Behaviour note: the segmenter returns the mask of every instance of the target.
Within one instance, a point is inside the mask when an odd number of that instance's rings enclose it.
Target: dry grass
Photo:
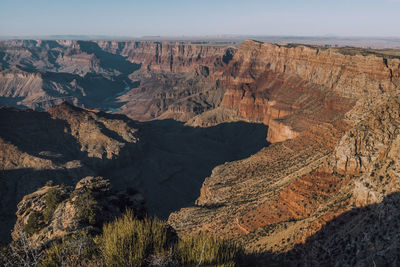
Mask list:
[[[166,223],[156,219],[152,220],[147,218],[143,220],[134,219],[132,211],[127,211],[123,216],[108,224],[103,227],[103,234],[97,239],[106,264],[108,266],[142,266],[143,262],[151,255],[156,254],[164,254],[168,249],[168,242],[167,238],[168,234],[168,227]]]
[[[183,266],[194,266],[198,264],[201,266],[235,266],[240,251],[238,246],[230,241],[222,240],[221,239],[203,234],[197,234],[199,235],[185,237],[180,240],[179,241],[176,248],[176,257],[179,263]]]

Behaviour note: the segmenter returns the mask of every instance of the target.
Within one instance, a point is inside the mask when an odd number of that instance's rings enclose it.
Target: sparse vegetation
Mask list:
[[[24,226],[24,230],[27,234],[31,235],[35,233],[39,232],[43,225],[43,216],[40,212],[34,211],[29,216],[27,222]]]
[[[196,264],[202,264],[206,266],[234,266],[240,254],[240,248],[234,243],[214,237],[203,234],[197,234],[199,235],[185,237],[178,241],[176,252],[177,261],[184,266],[196,266]]]
[[[99,255],[98,247],[95,243],[92,237],[86,232],[82,232],[75,235],[65,237],[62,241],[54,244],[49,248],[45,252],[44,258],[41,263],[42,266],[90,266],[92,265],[97,266],[101,265],[101,259]]]
[[[236,244],[203,234],[185,237],[179,240],[166,223],[157,219],[148,219],[140,220],[133,218],[132,212],[128,211],[122,217],[108,224],[103,227],[103,234],[95,239],[99,247],[106,266],[141,266],[156,262],[165,264],[172,263],[182,266],[194,266],[198,264],[202,266],[234,266],[239,254],[240,249]]]
[[[2,255],[7,255],[8,262],[17,262],[19,254],[23,254],[25,250],[34,251],[30,254],[23,256],[31,262],[35,258],[35,266],[234,266],[245,258],[241,248],[234,242],[217,238],[203,233],[191,236],[186,236],[179,239],[170,226],[164,221],[150,218],[140,219],[135,218],[132,211],[128,210],[123,216],[110,223],[103,225],[103,232],[96,236],[84,230],[76,234],[65,236],[62,240],[56,241],[44,250],[33,249],[32,244],[25,243],[23,249],[18,248],[18,252],[12,251],[10,246],[2,250]],[[31,225],[32,222],[41,222],[41,213],[34,213],[29,225],[33,230],[38,229],[36,225]],[[27,236],[21,241],[28,242]]]
[[[55,188],[52,188],[48,190],[44,198],[46,203],[46,207],[44,211],[43,212],[43,217],[45,222],[48,223],[52,217],[54,212],[56,209],[58,205],[63,199],[61,195],[60,191]]]
[[[163,254],[167,252],[171,244],[168,238],[169,233],[167,224],[164,222],[156,219],[152,220],[147,218],[143,220],[134,219],[132,211],[127,211],[123,216],[108,224],[103,227],[103,233],[98,239],[98,243],[106,265],[109,266],[141,266],[151,255],[158,254]]]
[[[7,247],[1,248],[0,253],[0,266],[10,267],[13,266],[25,266],[34,267],[39,266],[44,254],[43,250],[41,250],[33,244],[26,233],[22,231],[20,236],[18,240],[11,242]]]
[[[54,186],[54,184],[53,180],[48,180],[45,184],[45,186]]]
[[[80,193],[73,196],[72,197],[76,196],[76,198],[74,202],[75,207],[78,209],[78,218],[82,221],[88,223],[92,225],[96,225],[98,223],[99,219],[99,208],[97,204],[97,202],[93,194],[93,193],[90,189],[86,189],[86,190]]]

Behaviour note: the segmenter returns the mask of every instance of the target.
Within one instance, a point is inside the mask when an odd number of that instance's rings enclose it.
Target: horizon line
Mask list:
[[[138,36],[118,35],[96,34],[51,34],[47,35],[0,35],[0,40],[44,40],[65,39],[78,40],[79,38],[92,39],[161,39],[178,39],[182,38],[187,39],[194,38],[196,39],[207,38],[224,39],[222,38],[231,39],[237,38],[242,39],[246,37],[253,37],[276,38],[309,38],[328,39],[326,38],[335,39],[388,39],[386,40],[395,39],[399,39],[400,41],[400,36],[375,36],[373,35],[369,36],[359,35],[361,36],[353,35],[283,35],[254,34],[217,34],[195,35],[146,35]]]

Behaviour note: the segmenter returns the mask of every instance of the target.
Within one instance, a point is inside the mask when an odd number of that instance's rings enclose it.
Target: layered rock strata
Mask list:
[[[229,71],[225,81],[227,88],[221,105],[224,112],[231,109],[238,118],[263,122],[269,126],[268,138],[273,144],[247,159],[228,163],[217,167],[205,181],[195,206],[170,215],[169,221],[180,233],[209,232],[239,240],[250,251],[267,251],[277,259],[284,252],[295,248],[288,263],[305,262],[303,256],[317,264],[348,264],[352,249],[361,249],[353,235],[349,251],[341,250],[333,242],[347,240],[343,233],[352,235],[351,225],[364,225],[366,229],[373,229],[374,225],[365,221],[359,216],[351,216],[351,223],[343,224],[345,228],[336,227],[335,239],[319,233],[327,223],[357,207],[371,211],[370,216],[375,216],[375,206],[384,205],[386,210],[398,215],[394,199],[399,191],[396,150],[397,152],[398,120],[399,58],[386,56],[372,51],[329,49],[301,46],[264,44],[248,41],[239,48],[228,67]],[[391,257],[382,257],[382,251],[393,251],[385,238],[393,238],[392,242],[398,242],[398,237],[387,234],[373,241],[367,232],[368,240],[381,245],[370,250],[370,254],[359,254],[358,262],[367,262],[369,258],[378,257],[380,262],[391,263]],[[307,250],[308,247],[321,252],[321,256]],[[215,114],[208,113],[204,118],[216,118]],[[342,253],[343,257],[331,257]],[[202,119],[195,121],[201,125]],[[390,220],[389,225],[397,221]]]

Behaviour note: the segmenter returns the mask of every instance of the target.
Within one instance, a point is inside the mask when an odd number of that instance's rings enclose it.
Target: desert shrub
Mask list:
[[[99,215],[100,209],[97,202],[96,198],[95,198],[93,193],[90,189],[86,189],[85,191],[77,193],[76,196],[76,200],[75,198],[74,204],[77,209],[77,215],[79,219],[80,220],[85,223],[90,223],[88,224],[94,225],[98,224],[99,220]]]
[[[8,260],[9,248],[7,246],[1,245],[0,246],[0,266],[6,266]]]
[[[27,222],[24,226],[24,230],[27,234],[31,235],[40,231],[43,226],[43,216],[40,212],[34,211],[29,215]]]
[[[46,193],[44,197],[46,203],[46,207],[44,211],[43,212],[44,221],[47,223],[49,222],[52,217],[54,212],[56,209],[58,205],[63,199],[61,195],[60,191],[55,188],[50,188]]]
[[[61,242],[55,243],[49,248],[45,252],[41,265],[46,267],[55,266],[100,266],[101,264],[98,248],[91,235],[86,232],[81,232],[81,233],[70,236],[65,237]]]
[[[44,258],[41,263],[41,266],[52,267],[60,266],[63,265],[65,258],[63,251],[63,247],[62,244],[56,243],[46,250]]]
[[[19,236],[18,240],[13,241],[9,244],[3,248],[0,254],[0,266],[29,266],[35,267],[39,265],[43,257],[43,251],[38,247],[36,247],[34,241],[30,240],[28,236],[25,232],[21,232],[20,236]]]
[[[103,233],[94,238],[86,233],[82,233],[65,238],[60,242],[54,244],[46,250],[41,266],[165,266],[235,266],[236,262],[241,260],[242,253],[240,249],[235,243],[202,234],[184,237],[178,241],[174,233],[170,229],[166,222],[156,219],[147,218],[140,220],[133,217],[133,212],[128,210],[123,216],[103,226]]]
[[[108,224],[104,225],[102,235],[97,239],[106,265],[109,266],[142,266],[146,260],[150,259],[152,255],[165,255],[168,251],[169,240],[167,240],[169,228],[166,223],[157,219],[150,219],[146,218],[142,220],[134,219],[132,211],[127,211],[123,216]]]
[[[180,264],[184,266],[194,266],[198,265],[203,266],[234,266],[240,253],[239,247],[233,242],[209,236],[205,234],[198,234],[198,235],[183,237],[178,243],[176,249],[175,256]]]
[[[45,184],[45,186],[54,186],[54,184],[53,180],[48,180]]]

